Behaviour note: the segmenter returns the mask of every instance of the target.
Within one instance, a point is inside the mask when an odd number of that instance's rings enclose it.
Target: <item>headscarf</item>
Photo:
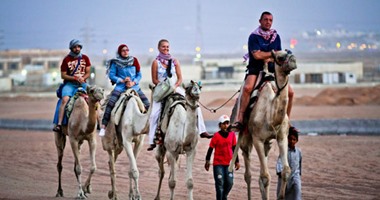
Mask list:
[[[275,29],[271,29],[267,31],[263,30],[260,26],[258,28],[253,31],[250,35],[254,34],[257,35],[261,36],[262,37],[266,40],[268,40],[270,39],[269,43],[270,43],[274,42],[277,36],[277,31]],[[244,60],[244,62],[248,60],[249,58],[249,53],[248,53],[243,56]]]
[[[129,47],[125,44],[120,44],[122,45],[119,45],[117,53],[120,55],[118,56],[121,56],[121,52],[124,47]]]
[[[77,39],[72,39],[69,44],[69,49],[72,49],[74,46],[79,45],[82,49],[82,43]]]
[[[82,54],[80,51],[78,54],[72,51],[73,47],[77,46],[78,45],[82,48],[83,46],[81,42],[77,39],[72,39],[69,44],[69,47],[70,51],[69,55],[75,58],[81,57],[82,55]]]

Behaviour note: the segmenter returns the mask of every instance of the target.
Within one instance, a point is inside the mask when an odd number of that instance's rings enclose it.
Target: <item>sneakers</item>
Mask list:
[[[203,138],[208,138],[209,139],[213,137],[213,135],[210,135],[208,132],[204,132],[200,134],[200,137]]]
[[[99,136],[103,137],[104,135],[105,137],[105,129],[103,128],[101,128],[99,132]]]

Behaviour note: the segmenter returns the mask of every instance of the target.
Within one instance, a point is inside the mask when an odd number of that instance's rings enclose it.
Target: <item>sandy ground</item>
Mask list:
[[[380,152],[378,148],[380,144],[380,137],[362,136],[301,136],[298,146],[302,149],[303,157],[303,168],[302,181],[303,199],[329,199],[333,200],[350,199],[354,200],[361,199],[379,199],[380,177]],[[55,199],[57,187],[57,176],[56,165],[57,159],[53,134],[49,132],[19,131],[1,130],[0,139],[0,199],[31,199],[35,200],[48,199]],[[215,194],[212,170],[207,173],[204,169],[204,159],[209,141],[205,139],[200,139],[197,149],[197,153],[194,163],[193,175],[194,179],[194,199],[215,199]],[[137,160],[140,172],[140,189],[143,199],[154,199],[156,192],[158,179],[156,163],[154,159],[154,153],[145,151],[147,143]],[[107,192],[111,188],[107,162],[108,156],[106,152],[102,150],[100,139],[98,137],[97,156],[97,170],[93,177],[92,186],[93,192],[89,195],[89,199],[107,199]],[[63,161],[63,187],[65,198],[59,199],[74,199],[77,192],[77,184],[73,170],[73,157],[68,143]],[[116,165],[117,173],[117,184],[119,199],[128,199],[129,180],[128,176],[129,162],[126,155],[123,151]],[[246,185],[244,181],[245,166],[242,162],[242,168],[235,172],[235,183],[228,199],[246,199]],[[175,199],[186,199],[185,172],[185,157],[181,156]],[[253,167],[251,168],[252,174],[252,199],[259,199],[258,177],[259,173],[258,160],[255,152],[252,155]],[[278,149],[275,144],[269,156],[270,172],[272,177],[271,188],[271,199],[275,199],[275,191],[277,179],[275,173],[275,160],[278,154]],[[82,151],[83,181],[89,172],[88,145],[84,144]],[[163,181],[162,199],[169,199],[168,181],[169,169],[166,165],[166,176]]]
[[[303,199],[380,199],[378,191],[380,187],[380,137],[376,136],[306,136],[302,135],[298,144],[303,154],[303,168],[302,181]],[[52,132],[0,130],[0,199],[55,199],[58,178],[56,168],[57,156]],[[370,95],[378,93],[378,87],[372,87],[366,94],[360,93],[364,88],[354,91],[335,90],[334,96],[326,90],[314,89],[296,89],[297,98],[292,113],[292,119],[301,120],[344,118],[359,118],[380,119],[380,112],[379,98]],[[56,98],[33,98],[20,96],[16,98],[0,98],[0,118],[45,119],[52,119]],[[209,140],[200,138],[197,148],[197,153],[194,163],[193,175],[194,179],[194,199],[215,199],[214,181],[212,171],[206,172],[203,167]],[[158,183],[157,165],[154,158],[154,153],[145,151],[148,146],[145,141],[144,148],[139,157],[138,162],[140,173],[140,189],[143,199],[154,199]],[[93,192],[89,195],[89,199],[107,199],[107,193],[111,186],[108,169],[108,156],[101,146],[100,138],[98,138],[97,155],[97,170],[93,178],[92,185]],[[69,143],[67,143],[63,165],[63,187],[65,198],[59,199],[74,199],[77,192],[77,184],[73,170],[73,157]],[[116,166],[117,172],[117,184],[119,199],[128,199],[129,181],[128,175],[129,161],[124,151],[119,158]],[[234,91],[203,92],[201,102],[207,107],[216,108],[233,95]],[[228,199],[247,199],[246,194],[247,189],[244,179],[244,162],[242,168],[235,172],[235,183]],[[186,169],[185,157],[181,156],[175,199],[186,199],[185,173]],[[252,151],[252,199],[260,199],[258,184],[259,167],[256,153]],[[275,191],[277,180],[275,173],[275,163],[278,153],[278,146],[274,144],[269,156],[270,172],[272,176],[271,187],[271,199],[275,199]],[[82,150],[83,181],[87,177],[89,170],[88,144],[84,143]],[[204,110],[205,120],[215,120],[223,113],[229,114],[231,110],[231,102],[215,113],[210,113]],[[162,199],[169,199],[168,182],[169,169],[166,165],[166,173],[161,194]],[[367,101],[362,99],[359,101],[347,99],[346,93],[367,97]],[[336,98],[325,98],[321,101],[323,95]]]

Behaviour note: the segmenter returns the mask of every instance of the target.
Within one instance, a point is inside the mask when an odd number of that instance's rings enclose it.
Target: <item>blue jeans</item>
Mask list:
[[[67,96],[72,97],[75,93],[78,88],[81,87],[85,90],[86,90],[87,84],[88,83],[83,83],[81,84],[77,82],[67,82],[63,88],[62,91],[62,97]]]
[[[213,170],[215,183],[216,197],[217,200],[227,200],[227,197],[229,193],[232,188],[233,184],[233,173],[228,171],[228,167],[230,166],[216,165],[218,166],[213,166]]]

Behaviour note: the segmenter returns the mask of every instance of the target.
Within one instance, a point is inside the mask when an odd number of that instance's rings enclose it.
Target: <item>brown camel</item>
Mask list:
[[[158,161],[159,169],[159,183],[156,197],[155,200],[160,200],[160,191],[163,177],[165,173],[164,168],[164,159],[166,154],[167,159],[170,164],[170,174],[169,178],[170,198],[172,200],[174,199],[174,190],[176,185],[177,179],[178,158],[180,154],[186,154],[186,183],[188,191],[188,199],[193,200],[193,186],[192,169],[198,141],[197,115],[198,101],[200,97],[201,87],[198,83],[191,81],[191,83],[186,86],[182,84],[186,91],[186,94],[184,102],[176,101],[171,105],[173,111],[166,127],[161,126],[162,130],[165,134],[163,145],[158,145],[156,152],[156,160]]]
[[[74,171],[78,182],[79,188],[77,198],[83,199],[86,198],[86,193],[91,193],[91,178],[96,169],[95,157],[96,145],[96,134],[97,112],[99,102],[103,97],[104,89],[94,86],[87,86],[88,103],[83,96],[78,97],[74,104],[72,112],[68,121],[68,125],[62,127],[63,129],[63,133],[55,133],[55,140],[58,156],[57,171],[58,169],[58,188],[56,197],[63,197],[63,191],[61,185],[62,162],[66,141],[66,135],[68,135],[75,160],[74,167]],[[89,175],[84,186],[83,187],[81,177],[82,167],[80,163],[80,149],[85,139],[88,141],[91,160],[91,166]]]
[[[271,146],[271,140],[276,138],[279,149],[279,153],[283,163],[282,180],[282,185],[279,196],[279,199],[283,199],[285,194],[285,189],[287,180],[290,175],[290,169],[287,158],[287,150],[288,142],[287,138],[289,126],[289,120],[286,112],[288,104],[288,74],[297,67],[294,55],[287,51],[282,51],[276,52],[272,51],[272,55],[275,62],[275,78],[273,82],[267,82],[261,87],[258,98],[249,116],[249,119],[247,125],[249,130],[240,132],[237,146],[240,145],[246,168],[244,176],[247,185],[248,195],[248,199],[251,199],[251,174],[250,170],[251,166],[250,153],[254,145],[260,161],[260,172],[259,183],[262,199],[269,200],[269,185],[271,177],[268,171],[268,156]],[[234,158],[232,162],[233,164],[237,154],[237,150],[234,154]],[[230,171],[234,167],[230,165]]]
[[[124,97],[119,97],[119,102],[125,97],[125,107],[121,118],[115,116],[115,107],[112,112],[111,118],[109,124],[106,129],[106,133],[102,140],[103,149],[109,153],[109,166],[112,189],[108,192],[108,197],[113,200],[117,200],[116,187],[116,176],[115,163],[119,154],[121,153],[124,147],[130,162],[129,178],[130,182],[129,193],[129,199],[137,200],[141,199],[138,182],[139,177],[139,173],[137,165],[137,158],[143,146],[145,135],[149,130],[149,125],[148,120],[151,109],[146,112],[144,105],[136,92],[130,89],[123,93]],[[132,180],[134,184],[133,186]]]

